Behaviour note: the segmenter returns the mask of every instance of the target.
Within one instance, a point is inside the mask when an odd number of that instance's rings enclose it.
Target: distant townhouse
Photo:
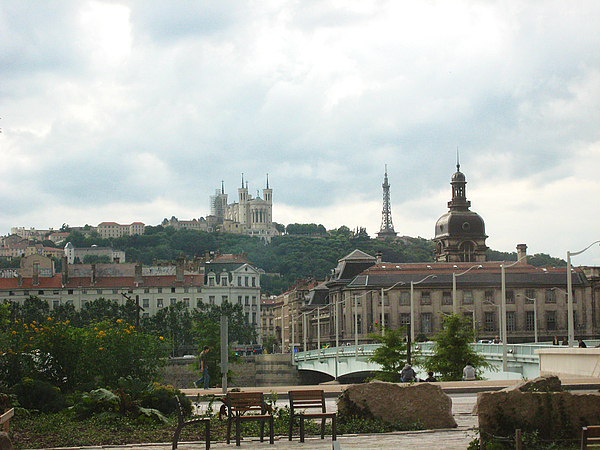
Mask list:
[[[64,248],[64,256],[66,256],[68,264],[73,264],[77,262],[81,263],[86,262],[85,260],[86,256],[107,256],[110,262],[119,263],[125,263],[126,259],[125,252],[108,247],[102,247],[94,246],[81,248],[77,248],[69,241]]]
[[[97,227],[97,231],[101,238],[116,238],[124,236],[133,235],[137,235],[144,234],[145,224],[141,222],[135,222],[131,224],[127,225],[122,225],[115,222],[101,222]]]

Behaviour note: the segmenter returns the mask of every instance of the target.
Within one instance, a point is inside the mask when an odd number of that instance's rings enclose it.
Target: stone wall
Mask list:
[[[569,439],[578,440],[581,435],[582,426],[600,424],[600,393],[590,393],[554,392],[550,391],[552,383],[541,383],[537,380],[533,380],[533,389],[529,389],[526,384],[495,392],[478,393],[477,406],[480,433],[483,440],[487,439],[491,436],[514,437],[516,429],[520,429],[524,432],[531,432],[536,431],[541,438],[550,440]]]

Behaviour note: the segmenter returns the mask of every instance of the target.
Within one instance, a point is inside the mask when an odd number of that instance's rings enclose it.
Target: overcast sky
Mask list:
[[[485,219],[489,248],[513,252],[518,243],[527,243],[530,253],[546,253],[563,258],[600,238],[600,1],[437,0],[246,1],[1,1],[0,6],[0,152],[0,234],[8,234],[11,227],[59,228],[64,222],[74,226],[110,221],[156,225],[165,217],[196,218],[209,214],[209,196],[223,184],[233,202],[243,174],[252,195],[265,187],[267,172],[273,193],[273,220],[283,224],[316,222],[331,228],[364,226],[372,237],[381,227],[383,168],[388,165],[394,229],[401,235],[433,238],[435,221],[446,212],[451,195],[450,179],[456,168],[457,147],[472,209]],[[600,264],[600,246],[572,259],[575,264]]]

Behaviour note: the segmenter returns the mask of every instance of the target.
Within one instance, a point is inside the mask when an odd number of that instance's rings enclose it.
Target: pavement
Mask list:
[[[477,437],[477,416],[473,412],[476,400],[476,395],[459,395],[501,389],[517,383],[521,380],[505,380],[493,381],[444,382],[438,383],[446,393],[453,396],[453,413],[458,426],[452,429],[428,430],[370,434],[347,434],[338,436],[339,450],[380,450],[387,449],[434,450],[444,449],[451,450],[465,450],[471,441]],[[322,440],[318,437],[307,437],[304,443],[300,443],[296,436],[291,442],[284,436],[276,436],[274,445],[269,445],[268,439],[261,443],[258,438],[243,438],[239,448],[245,450],[333,450],[331,435]],[[277,394],[278,401],[287,398],[287,391],[294,389],[324,389],[327,398],[336,398],[346,386],[332,383],[315,386],[282,386],[242,388],[242,390],[262,391],[266,394]],[[600,378],[566,378],[561,380],[564,388],[572,390],[600,390]],[[98,449],[107,450],[171,450],[171,443],[154,443],[117,446],[83,447],[90,450]],[[222,389],[181,389],[187,396],[194,399],[206,394],[223,395]],[[180,442],[177,450],[205,450],[204,442]],[[234,439],[229,445],[224,442],[211,442],[211,450],[236,449]]]

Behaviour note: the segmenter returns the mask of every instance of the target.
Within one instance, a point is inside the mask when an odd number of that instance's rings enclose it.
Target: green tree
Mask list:
[[[468,318],[453,314],[444,318],[442,328],[434,338],[433,355],[425,359],[425,367],[439,376],[440,381],[457,381],[462,379],[462,372],[464,367],[469,363],[476,369],[476,375],[479,379],[482,369],[491,367],[482,356],[476,353],[471,345],[475,337],[475,333],[473,329],[472,323]]]
[[[377,372],[375,378],[383,381],[392,382],[400,382],[400,373],[407,360],[407,343],[405,339],[406,331],[402,326],[400,329],[385,328],[384,335],[374,333],[369,335],[371,339],[382,344],[381,346],[377,348],[369,358],[369,361],[374,362],[382,366],[382,370]]]

